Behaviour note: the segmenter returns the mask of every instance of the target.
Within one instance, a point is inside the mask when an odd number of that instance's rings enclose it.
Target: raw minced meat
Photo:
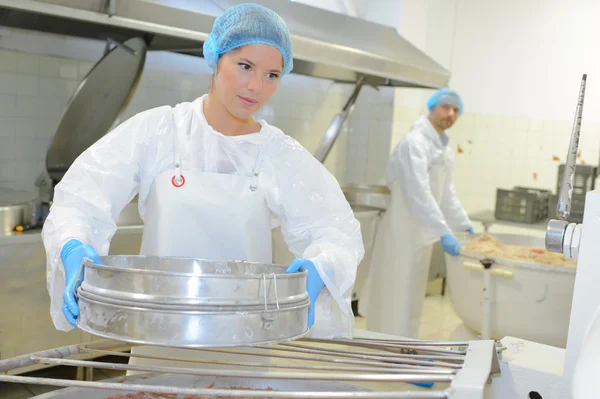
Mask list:
[[[561,266],[569,266],[573,267],[577,264],[572,260],[565,259],[562,254],[550,252],[542,248],[537,248],[518,246],[505,245],[497,239],[487,234],[482,234],[464,246],[464,250],[471,252],[488,256],[511,260],[524,261],[542,264]]]

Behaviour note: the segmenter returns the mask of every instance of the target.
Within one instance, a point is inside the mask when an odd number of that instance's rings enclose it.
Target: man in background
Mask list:
[[[431,96],[427,103],[429,113],[420,117],[413,125],[409,133],[399,142],[388,163],[386,177],[391,193],[391,202],[382,220],[375,244],[369,275],[359,305],[359,313],[367,318],[367,330],[413,338],[418,338],[418,330],[427,284],[433,244],[440,239],[444,252],[454,256],[459,255],[460,244],[453,231],[474,233],[472,224],[456,195],[453,179],[453,153],[448,146],[449,140],[445,130],[451,128],[463,111],[463,101],[456,91],[449,89],[440,89]]]

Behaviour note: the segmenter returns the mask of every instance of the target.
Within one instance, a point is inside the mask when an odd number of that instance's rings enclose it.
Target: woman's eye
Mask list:
[[[279,76],[279,75],[275,73],[269,73],[268,76],[270,79],[274,80],[280,77]]]
[[[241,69],[248,70],[251,68],[250,65],[243,63],[239,63],[239,67],[240,65]]]

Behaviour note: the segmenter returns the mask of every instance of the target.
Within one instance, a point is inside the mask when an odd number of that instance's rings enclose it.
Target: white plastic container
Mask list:
[[[474,335],[486,330],[484,321],[489,320],[488,328],[492,339],[500,339],[506,336],[512,336],[545,344],[564,348],[566,343],[576,268],[571,266],[555,266],[488,257],[462,250],[460,257],[446,256],[448,294],[456,312],[465,325]],[[544,248],[544,240],[536,237],[504,234],[492,235],[505,244]],[[492,259],[494,263],[491,268],[489,298],[489,317],[485,318],[484,291],[484,270],[473,270],[484,258]],[[464,328],[459,327],[452,338],[457,339],[469,338]]]

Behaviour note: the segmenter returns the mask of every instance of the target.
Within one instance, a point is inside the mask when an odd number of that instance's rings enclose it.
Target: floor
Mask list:
[[[452,332],[462,323],[456,314],[453,309],[448,296],[441,296],[441,280],[437,280],[429,283],[427,291],[428,295],[425,299],[423,313],[420,326],[419,338],[426,340],[450,340]],[[28,399],[55,389],[55,387],[36,385],[8,384],[0,383],[0,399]],[[45,377],[75,378],[75,371],[73,368],[61,367],[50,370],[50,369],[35,372],[34,376]],[[117,371],[94,369],[94,380],[98,380],[117,377],[124,374],[123,372]],[[355,323],[356,329],[366,329],[366,320],[361,317],[357,317]],[[122,358],[111,359],[109,361],[122,361]]]
[[[462,322],[455,312],[448,296],[441,296],[441,280],[437,280],[429,283],[428,290],[428,295],[425,299],[424,306],[419,329],[419,339],[444,341],[451,340],[451,335],[454,331]],[[355,323],[355,328],[366,330],[366,319],[356,316]]]
[[[430,295],[425,298],[424,306],[419,331],[419,338],[425,340],[438,340],[443,341],[452,340],[451,335],[454,331],[462,322],[453,309],[449,296],[440,296],[438,290],[435,295]],[[429,285],[434,289],[438,286],[438,283],[434,282]],[[441,280],[440,282],[440,291],[441,289]]]

